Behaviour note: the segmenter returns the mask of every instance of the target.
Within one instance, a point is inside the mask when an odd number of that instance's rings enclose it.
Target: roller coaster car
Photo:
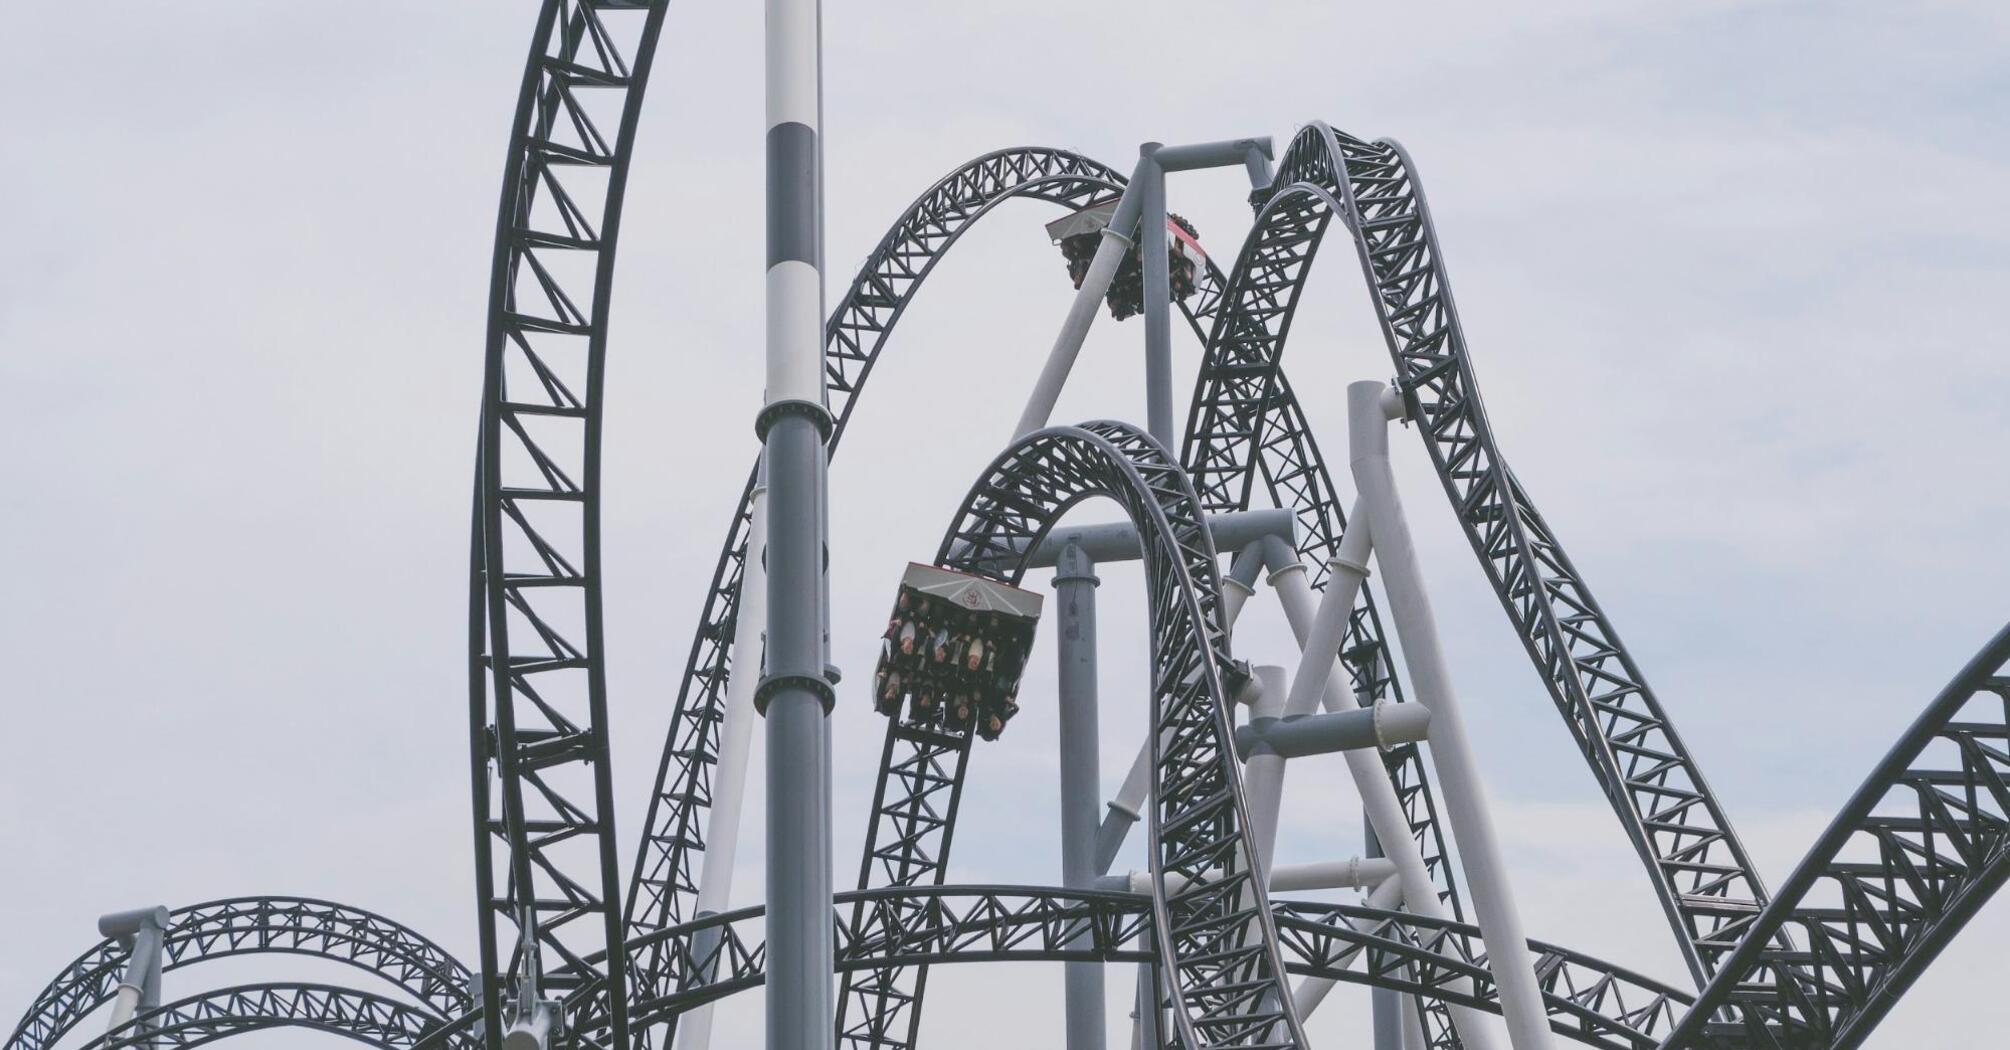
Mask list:
[[[1042,596],[995,580],[911,562],[902,578],[874,677],[875,707],[880,713],[916,726],[943,727],[956,732],[975,732],[986,740],[996,739],[1018,709],[1015,699],[1042,606]]]
[[[1053,242],[1061,246],[1074,287],[1081,287],[1100,241],[1100,235],[1113,219],[1119,200],[1110,197],[1047,224],[1046,228]],[[1198,242],[1196,229],[1181,216],[1167,214],[1169,290],[1173,301],[1183,301],[1192,295],[1197,286],[1197,277],[1208,261]],[[1134,244],[1121,260],[1105,298],[1113,317],[1120,321],[1143,311],[1142,261],[1141,247]]]

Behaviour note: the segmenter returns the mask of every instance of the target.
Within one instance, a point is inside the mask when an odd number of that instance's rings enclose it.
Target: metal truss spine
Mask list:
[[[838,969],[846,974],[894,965],[940,965],[970,962],[1085,961],[1128,963],[1150,961],[1151,896],[1031,886],[884,887],[838,894]],[[1499,1005],[1476,926],[1429,920],[1410,914],[1328,903],[1275,901],[1271,909],[1285,966],[1294,975],[1404,991],[1430,1002],[1452,1003],[1498,1013]],[[1649,1050],[1693,1000],[1687,993],[1609,963],[1552,945],[1532,941],[1552,1031],[1587,1045],[1615,1050]],[[697,1006],[761,986],[765,963],[757,906],[658,930],[646,938],[647,956],[667,960],[661,967],[638,966],[631,1015],[638,1024],[654,1025]]]
[[[444,1019],[468,1010],[470,975],[464,966],[436,944],[405,926],[369,912],[322,900],[285,897],[245,897],[206,902],[173,911],[162,941],[163,969],[173,971],[204,961],[260,953],[305,955],[344,963],[374,974],[411,996],[422,1010]],[[48,1050],[80,1020],[111,999],[124,972],[129,951],[107,938],[72,962],[38,994],[6,1042],[4,1050]]]
[[[1068,151],[1030,147],[1001,150],[979,157],[946,176],[913,202],[870,254],[826,325],[826,360],[830,405],[836,421],[829,444],[832,456],[892,328],[938,261],[973,223],[1006,200],[1026,198],[1075,207],[1121,189],[1123,177],[1112,169]],[[747,549],[752,477],[751,473],[711,582],[673,713],[628,895],[625,927],[630,938],[685,920],[696,893],[696,865],[705,850],[703,821],[711,800],[711,781],[731,664],[739,582]]]
[[[608,765],[599,536],[600,442],[604,365],[615,251],[636,124],[666,5],[658,0],[546,0],[540,13],[520,90],[502,189],[491,273],[478,462],[470,649],[478,908],[482,970],[502,979],[484,984],[484,1015],[497,1020],[500,998],[536,981],[537,995],[571,997],[571,1028],[602,1033],[610,1050],[626,1050],[624,953],[607,951],[622,942],[612,791]],[[503,1024],[486,1027],[489,1050],[499,1050]]]
[[[481,1043],[443,1019],[390,998],[342,987],[305,983],[278,983],[232,987],[189,997],[141,1014],[120,1028],[86,1043],[83,1050],[122,1050],[131,1046],[159,1050],[198,1046],[221,1038],[279,1028],[304,1028],[338,1035],[390,1050],[413,1050],[425,1041],[444,1050],[475,1050]],[[457,1034],[450,1038],[431,1038],[446,1035],[451,1030]]]
[[[1181,466],[1149,437],[1120,423],[1036,431],[986,467],[945,537],[936,563],[965,572],[1015,583],[1037,541],[1063,512],[1085,499],[1106,495],[1120,504],[1144,537],[1147,584],[1152,606],[1154,713],[1152,732],[1157,779],[1150,830],[1154,877],[1154,943],[1173,998],[1176,1027],[1187,1046],[1304,1045],[1303,1033],[1292,1011],[1265,894],[1241,829],[1246,825],[1232,755],[1220,667],[1227,658],[1226,637],[1218,625],[1218,566],[1199,504]],[[926,967],[878,967],[865,979],[847,981],[839,1033],[849,1047],[912,1046]],[[931,816],[921,835],[897,833],[901,826],[882,816],[874,822],[866,865],[893,844],[901,878],[942,873],[953,812]],[[897,793],[883,793],[878,811],[928,812]],[[946,785],[933,775],[916,789],[939,794]],[[889,774],[900,768],[895,738],[889,737]],[[904,783],[895,775],[882,777],[882,785]]]
[[[1756,920],[1723,930],[1715,947],[1726,963],[1667,1042],[1670,1047],[1720,1046],[1772,1050],[1850,1050],[1863,1042],[1903,993],[1984,902],[2010,877],[2010,627],[2004,628],[1962,669],[1888,752]],[[1791,929],[1792,946],[1777,935]]]
[[[1204,505],[1211,513],[1241,509],[1251,502],[1253,482],[1260,473],[1275,505],[1293,510],[1299,527],[1297,548],[1313,588],[1323,590],[1346,523],[1344,508],[1300,405],[1278,361],[1310,267],[1336,203],[1322,193],[1291,187],[1265,201],[1232,269],[1196,384],[1182,458]],[[1383,758],[1429,872],[1455,917],[1464,915],[1456,878],[1435,809],[1431,784],[1419,747],[1411,744],[1388,749]],[[1351,688],[1364,702],[1405,700],[1370,587],[1363,588],[1338,654],[1351,677]]]
[[[1272,207],[1280,217],[1268,250],[1279,262],[1268,269],[1253,268],[1252,281],[1276,287],[1301,278],[1316,241],[1333,215],[1349,226],[1398,374],[1398,381],[1468,539],[1627,834],[1641,855],[1694,976],[1701,983],[1715,965],[1711,934],[1756,913],[1766,899],[1763,887],[1691,756],[1579,575],[1499,455],[1485,417],[1426,206],[1409,161],[1393,143],[1369,144],[1314,122],[1295,138],[1278,165]],[[1277,291],[1224,311],[1219,346],[1210,347],[1210,366],[1236,370],[1241,401],[1256,403],[1265,368],[1274,369],[1290,314]],[[1255,455],[1249,447],[1229,445],[1215,458],[1196,461],[1197,482],[1207,491],[1241,483]],[[1259,435],[1252,421],[1241,431]]]

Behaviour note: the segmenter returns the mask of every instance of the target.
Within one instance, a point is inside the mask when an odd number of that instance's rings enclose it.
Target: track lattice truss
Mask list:
[[[1139,531],[1150,603],[1153,761],[1156,772],[1149,825],[1153,878],[1153,935],[1178,1037],[1186,1047],[1306,1045],[1285,980],[1268,902],[1243,830],[1247,826],[1230,738],[1229,703],[1220,672],[1231,662],[1219,618],[1218,562],[1201,510],[1183,468],[1150,438],[1122,423],[1099,423],[1040,431],[1014,445],[984,470],[944,539],[937,565],[1016,584],[1038,540],[1071,507],[1095,496],[1115,500]],[[957,790],[963,777],[941,777],[942,755],[961,773],[968,760],[968,733],[889,722],[881,795],[876,798],[865,863],[868,875],[888,845],[922,840],[939,828],[937,789]],[[888,967],[848,980],[839,1001],[841,1038],[850,1046],[911,1044],[918,1011],[905,1009],[926,979],[922,969],[908,986],[906,967]],[[903,877],[911,866],[897,859],[887,874]],[[889,805],[889,785],[899,788],[899,804]]]
[[[270,983],[222,989],[188,997],[139,1015],[123,1027],[85,1044],[84,1050],[102,1050],[135,1045],[170,1048],[193,1047],[219,1039],[278,1028],[303,1028],[334,1034],[391,1050],[407,1050],[423,1043],[446,1050],[473,1050],[481,1044],[458,1028],[448,1037],[448,1026],[437,1017],[392,998],[343,987],[316,984]]]
[[[886,886],[847,895],[837,920],[850,1045],[911,1047],[930,963],[1012,958],[1158,960],[1185,1046],[1304,1042],[1282,981],[1286,971],[1404,990],[1438,1013],[1446,1002],[1498,1009],[1474,929],[1391,913],[1267,900],[1249,865],[1219,677],[1227,657],[1203,513],[1249,507],[1260,475],[1274,504],[1294,510],[1316,584],[1345,525],[1330,478],[1279,361],[1313,256],[1335,216],[1351,234],[1412,415],[1475,551],[1654,883],[1705,993],[1685,1015],[1686,995],[1566,950],[1536,945],[1552,1026],[1594,1046],[1854,1048],[2010,870],[2010,631],[1999,637],[1928,709],[1771,902],[1668,716],[1493,443],[1421,189],[1402,148],[1312,125],[1293,140],[1228,282],[1210,265],[1185,313],[1207,348],[1181,463],[1121,424],[1045,431],[1005,454],[973,491],[939,557],[942,563],[1007,579],[1051,520],[1081,498],[1114,497],[1159,547],[1150,559],[1158,789],[1150,830],[1156,893],[1141,895],[941,886],[970,751],[967,735],[890,726],[863,877]],[[348,988],[280,983],[217,990],[159,1007],[90,1046],[185,1045],[281,1026],[304,1026],[395,1049],[498,1050],[505,1002],[534,978],[541,995],[563,997],[574,1043],[617,1050],[664,1035],[684,1008],[759,983],[763,949],[743,927],[759,910],[691,917],[749,523],[744,497],[707,596],[626,902],[620,893],[608,758],[599,543],[601,406],[614,257],[638,115],[667,5],[663,0],[543,0],[518,96],[492,261],[470,571],[470,722],[482,973],[479,1002],[460,963],[406,928],[341,904],[290,898],[237,898],[178,910],[164,939],[164,967],[260,951],[333,958],[385,977],[404,1000]],[[1075,209],[1124,185],[1117,172],[1066,151],[1021,148],[983,156],[933,186],[883,238],[826,328],[834,446],[894,325],[934,265],[972,222],[1004,200],[1028,197]],[[30,1007],[5,1050],[47,1050],[112,994],[126,954],[109,940],[70,964]],[[1461,906],[1420,754],[1409,746],[1385,759],[1441,893]],[[1367,591],[1339,654],[1362,695],[1402,699]]]
[[[666,5],[604,0],[545,0],[520,89],[502,192],[491,275],[473,533],[470,608],[470,703],[481,970],[502,978],[483,985],[484,1014],[498,1019],[504,997],[565,996],[579,1030],[605,1032],[611,1048],[628,1046],[624,986],[620,893],[607,738],[599,534],[601,417],[607,328],[617,234],[637,121]],[[500,1050],[502,1024],[486,1027],[488,1050]]]
[[[1939,694],[1850,800],[1762,914],[1719,946],[1726,963],[1672,1039],[1672,1045],[1845,1050],[1858,1046],[1971,915],[2010,877],[2010,627],[2003,629]],[[1785,929],[1794,933],[1791,946],[1775,937]]]
[[[1151,897],[1143,894],[1089,892],[1025,886],[885,887],[839,894],[837,970],[849,975],[917,959],[936,964],[1017,961],[1145,962],[1155,959],[1150,947]],[[1271,904],[1283,961],[1290,973],[1407,991],[1430,1002],[1449,1002],[1498,1013],[1497,996],[1476,927],[1345,905],[1278,901]],[[642,1025],[760,986],[765,974],[758,906],[680,924],[649,935],[650,958],[665,960],[661,966],[637,965],[631,1016]],[[1566,949],[1535,944],[1552,1030],[1588,1045],[1627,1050],[1652,1048],[1690,1001],[1685,993]]]
[[[245,897],[208,902],[172,911],[163,934],[162,970],[180,970],[200,962],[264,953],[307,956],[344,963],[377,976],[418,1004],[416,1011],[441,1024],[470,1010],[468,969],[436,944],[407,927],[367,911],[309,898]],[[110,1001],[123,977],[130,951],[107,938],[69,964],[39,993],[6,1042],[4,1050],[48,1050],[87,1015]]]
[[[1700,982],[1714,969],[1725,930],[1746,924],[1766,902],[1763,886],[1685,744],[1549,527],[1507,467],[1491,434],[1423,193],[1409,159],[1393,141],[1368,143],[1314,122],[1296,137],[1279,163],[1272,191],[1237,261],[1189,420],[1188,455],[1197,487],[1211,504],[1228,504],[1247,491],[1253,471],[1297,477],[1292,451],[1304,424],[1277,404],[1280,356],[1311,262],[1332,218],[1349,230],[1397,371],[1397,382],[1474,551],[1599,783],[1648,869],[1691,969]]]

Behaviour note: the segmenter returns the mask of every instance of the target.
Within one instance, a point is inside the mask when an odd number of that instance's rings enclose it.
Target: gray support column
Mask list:
[[[1350,465],[1370,526],[1377,564],[1381,570],[1391,612],[1416,697],[1433,712],[1428,750],[1438,773],[1448,820],[1452,828],[1514,1050],[1542,1050],[1550,1044],[1550,1031],[1541,992],[1501,854],[1489,806],[1450,676],[1388,457],[1389,408],[1383,383],[1365,380],[1348,386]]]
[[[1075,889],[1091,889],[1097,877],[1098,805],[1100,798],[1096,606],[1097,579],[1092,559],[1072,544],[1062,551],[1054,576],[1057,616],[1062,885]],[[1104,1050],[1106,1031],[1104,966],[1092,962],[1071,962],[1064,965],[1067,1050]]]
[[[1162,144],[1150,141],[1141,146],[1139,170],[1142,181],[1143,204],[1139,227],[1142,272],[1144,329],[1146,349],[1147,432],[1168,448],[1175,448],[1170,340],[1169,250],[1166,227],[1165,173],[1154,159]]]
[[[1379,987],[1372,990],[1371,1003],[1373,1050],[1402,1050],[1402,996],[1396,991]],[[1372,859],[1385,856],[1372,822],[1363,810],[1364,854]]]
[[[828,800],[828,711],[835,695],[826,677],[824,603],[826,440],[832,422],[826,404],[822,355],[822,281],[820,0],[766,0],[767,201],[766,388],[758,423],[768,480],[767,664],[753,701],[766,721],[766,849],[767,945],[766,1046],[771,1050],[830,1050],[834,1042],[833,964],[834,946]]]
[[[163,906],[103,915],[97,922],[101,935],[114,939],[129,952],[128,964],[117,987],[107,1027],[108,1032],[123,1026],[134,1017],[159,1006],[164,931],[170,920],[170,912]]]

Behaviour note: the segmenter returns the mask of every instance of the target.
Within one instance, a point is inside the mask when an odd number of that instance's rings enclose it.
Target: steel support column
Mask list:
[[[1090,889],[1097,877],[1096,856],[1100,786],[1098,736],[1099,705],[1097,668],[1096,589],[1099,583],[1092,560],[1078,547],[1072,544],[1063,549],[1056,566],[1058,682],[1062,884],[1071,889]],[[1103,964],[1095,962],[1065,963],[1065,1009],[1067,1050],[1103,1050],[1107,1031]]]
[[[1404,655],[1418,701],[1431,709],[1430,749],[1445,795],[1448,819],[1453,827],[1514,1050],[1542,1050],[1551,1044],[1540,988],[1508,879],[1484,790],[1450,677],[1388,457],[1386,387],[1378,381],[1363,381],[1348,385],[1350,464]]]
[[[820,0],[768,0],[766,9],[767,195],[767,387],[758,425],[769,483],[767,665],[754,701],[766,720],[768,991],[766,999],[766,1046],[771,1050],[828,1050],[834,1041],[832,885],[829,842],[827,713],[835,697],[826,676],[823,588],[826,442],[832,423],[826,404],[823,340],[822,278]]]

